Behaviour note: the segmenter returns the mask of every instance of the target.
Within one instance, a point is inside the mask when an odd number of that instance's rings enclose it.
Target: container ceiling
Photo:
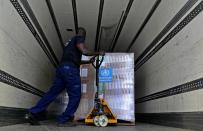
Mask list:
[[[129,47],[130,43],[132,43],[133,38],[136,33],[137,32],[154,5],[160,2],[162,0],[149,0],[151,1],[145,0],[58,0],[60,1],[52,0],[46,0],[50,1],[60,32],[64,43],[74,35],[76,28],[81,27],[86,28],[87,32],[86,45],[89,49],[94,50],[100,50],[121,52],[125,52]],[[74,31],[67,31],[67,29],[71,29]]]
[[[179,10],[184,4],[186,8],[182,10],[186,10],[189,5],[193,5],[197,0],[155,0],[57,0],[44,0],[47,6],[49,10],[51,16],[61,43],[66,43],[74,35],[77,28],[79,27],[83,27],[87,30],[86,45],[89,49],[97,51],[102,50],[108,52],[134,52],[137,57],[144,54],[140,54],[150,45],[152,41],[156,44],[158,41],[153,41],[155,38],[157,36],[161,38],[158,34],[165,26],[169,29],[172,27],[167,26],[167,24]],[[31,5],[34,3],[37,4],[44,3],[39,0],[34,1],[28,0]],[[174,24],[177,22],[173,21],[169,24]],[[167,31],[161,33],[165,36]],[[180,11],[180,17],[182,17]],[[35,12],[40,12],[36,10]],[[176,19],[177,21],[180,19]],[[163,11],[160,10],[167,10]]]

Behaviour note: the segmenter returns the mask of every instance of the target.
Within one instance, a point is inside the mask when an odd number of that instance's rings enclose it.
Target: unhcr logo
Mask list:
[[[100,68],[99,71],[99,82],[104,82],[102,83],[108,82],[112,82],[113,77],[112,68]]]
[[[110,75],[110,71],[108,69],[104,69],[103,71],[102,69],[101,76],[109,76]]]

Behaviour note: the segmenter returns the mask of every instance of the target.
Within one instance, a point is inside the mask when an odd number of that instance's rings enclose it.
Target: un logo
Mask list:
[[[110,71],[108,69],[104,69],[103,71],[102,69],[101,75],[104,76],[109,76],[110,75]]]

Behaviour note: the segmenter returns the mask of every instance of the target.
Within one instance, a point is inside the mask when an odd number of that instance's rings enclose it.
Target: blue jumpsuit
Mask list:
[[[58,119],[59,123],[64,123],[74,116],[74,114],[76,111],[79,105],[81,96],[81,90],[80,71],[79,67],[81,60],[82,54],[78,49],[76,45],[79,44],[83,44],[85,40],[85,38],[81,36],[76,36],[71,39],[71,40],[67,46],[65,47],[63,55],[61,62],[59,66],[56,70],[56,74],[52,86],[49,90],[35,106],[29,109],[29,113],[30,112],[34,115],[39,113],[45,111],[49,104],[54,101],[59,94],[60,94],[65,88],[67,92],[69,97],[69,102],[66,109]]]

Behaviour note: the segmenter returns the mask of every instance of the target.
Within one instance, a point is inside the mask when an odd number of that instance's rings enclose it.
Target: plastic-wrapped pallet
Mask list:
[[[112,82],[105,83],[101,83],[99,84],[103,92],[102,94],[109,104],[113,111],[117,116],[118,119],[133,122],[135,121],[134,110],[135,112],[134,105],[134,54],[132,53],[106,53],[101,68],[112,68],[113,72],[113,78]],[[76,113],[76,117],[81,118],[85,118],[86,114],[89,113],[90,109],[92,108],[94,103],[93,103],[95,88],[96,90],[95,83],[96,78],[95,75],[95,69],[90,65],[83,65],[85,66],[81,66],[81,70],[82,90],[83,94],[79,108]],[[87,59],[85,56],[83,59]],[[101,95],[101,90],[100,93]]]

